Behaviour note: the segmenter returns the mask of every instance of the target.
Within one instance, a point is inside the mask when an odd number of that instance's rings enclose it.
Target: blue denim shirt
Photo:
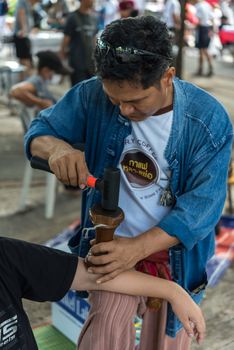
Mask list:
[[[173,79],[174,88],[173,119],[171,132],[165,152],[165,156],[171,170],[171,188],[176,200],[171,212],[157,225],[171,236],[177,236],[181,243],[169,250],[171,273],[174,280],[186,289],[196,302],[200,302],[207,282],[205,267],[208,260],[214,253],[214,228],[220,218],[226,195],[226,185],[228,166],[230,159],[233,132],[231,123],[226,112],[221,104],[213,97],[201,89],[189,83],[178,79]],[[131,132],[131,122],[120,115],[118,106],[113,105],[103,91],[101,82],[96,77],[74,86],[56,105],[41,112],[33,122],[25,138],[25,145],[28,158],[30,158],[30,143],[33,138],[43,135],[51,135],[62,139],[71,144],[85,143],[85,154],[88,167],[91,173],[97,177],[101,177],[106,166],[117,166],[124,144],[124,140]],[[89,217],[89,208],[100,199],[99,193],[92,188],[83,192],[82,199],[82,206],[81,225],[77,233],[69,243],[71,250],[84,258],[89,248],[89,241],[94,235],[93,231],[87,236],[82,235],[82,228],[92,226]],[[182,326],[169,305],[167,321],[167,334],[173,337]]]

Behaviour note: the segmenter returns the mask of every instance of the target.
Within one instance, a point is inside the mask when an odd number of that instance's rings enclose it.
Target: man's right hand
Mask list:
[[[32,155],[40,157],[48,160],[49,165],[52,171],[55,175],[62,183],[83,189],[85,188],[87,183],[87,179],[90,174],[85,160],[85,154],[79,150],[74,149],[72,146],[64,141],[51,136],[42,136],[34,138],[31,144],[30,148]]]
[[[52,153],[48,160],[51,169],[59,180],[63,183],[71,186],[78,187],[78,186],[82,189],[86,188],[87,179],[90,174],[89,173],[85,159],[84,153],[78,150],[71,148],[66,149],[66,147],[62,148],[56,148],[54,153]]]

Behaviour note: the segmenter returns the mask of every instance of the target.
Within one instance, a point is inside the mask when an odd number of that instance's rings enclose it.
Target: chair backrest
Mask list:
[[[31,107],[28,107],[23,104],[21,104],[21,107],[19,116],[22,123],[23,128],[24,132],[25,133],[26,133],[32,121],[35,117],[36,116],[36,112],[35,108]]]

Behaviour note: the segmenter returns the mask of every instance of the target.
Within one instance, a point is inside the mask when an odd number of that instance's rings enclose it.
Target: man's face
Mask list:
[[[157,113],[160,109],[165,107],[173,102],[168,98],[168,89],[162,81],[162,79],[160,83],[160,87],[152,86],[144,90],[140,84],[132,84],[127,81],[123,81],[119,82],[108,80],[103,80],[103,87],[104,91],[107,95],[112,103],[119,106],[121,114],[129,119],[133,121],[141,121]]]

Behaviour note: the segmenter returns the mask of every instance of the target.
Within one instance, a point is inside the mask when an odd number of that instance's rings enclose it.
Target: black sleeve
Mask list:
[[[63,252],[62,251],[36,244],[9,238],[0,237],[0,270],[1,278],[4,278],[3,273],[5,274],[6,280],[9,280],[9,289],[13,290],[17,293],[22,294],[19,297],[37,301],[54,301],[59,300],[64,296],[71,286],[76,270],[78,261],[78,257],[75,255]]]

